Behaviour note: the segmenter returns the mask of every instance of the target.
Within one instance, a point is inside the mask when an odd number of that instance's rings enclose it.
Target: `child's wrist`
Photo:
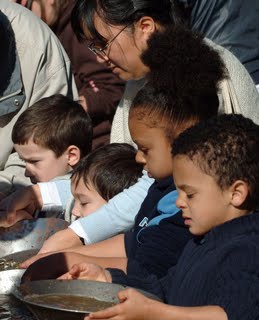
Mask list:
[[[106,277],[106,282],[112,283],[112,277],[110,272],[106,269],[104,269],[105,279]]]

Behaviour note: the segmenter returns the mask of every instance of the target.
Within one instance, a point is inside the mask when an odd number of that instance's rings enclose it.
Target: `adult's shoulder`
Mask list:
[[[255,123],[259,124],[259,114],[258,110],[259,106],[259,95],[254,82],[246,69],[240,61],[228,50],[210,40],[205,37],[205,42],[211,47],[218,52],[226,68],[228,77],[224,83],[227,84],[227,92],[229,96],[228,98],[236,99],[236,103],[238,106],[237,110],[232,110],[242,114],[246,117],[251,118]],[[227,108],[226,95],[225,96],[225,100],[222,101],[222,95],[223,81],[220,87],[219,94],[221,97],[220,112],[228,112],[232,111]]]
[[[48,47],[52,50],[54,49],[59,52],[62,57],[64,54],[63,49],[54,33],[51,30],[44,22],[29,10],[20,5],[14,3],[9,0],[1,0],[0,5],[0,9],[6,16],[10,22],[13,30],[16,42],[17,50],[20,58],[26,53],[27,55],[29,49],[33,51],[46,52],[46,47]]]

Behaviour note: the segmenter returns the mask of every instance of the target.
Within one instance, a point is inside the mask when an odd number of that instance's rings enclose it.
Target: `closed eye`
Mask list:
[[[140,148],[139,151],[140,151],[145,155],[147,155],[149,150],[144,148]]]
[[[88,204],[88,202],[83,202],[85,203],[80,203],[80,206],[84,206]]]
[[[25,162],[31,164],[35,164],[41,161],[39,160],[24,160]]]

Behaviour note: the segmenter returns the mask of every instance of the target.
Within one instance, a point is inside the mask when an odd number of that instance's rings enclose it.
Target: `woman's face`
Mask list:
[[[124,26],[113,26],[105,24],[97,15],[95,21],[95,26],[98,32],[109,42],[106,48],[104,49],[105,55],[104,57],[97,55],[97,59],[99,62],[106,63],[109,69],[111,69],[113,73],[118,75],[122,80],[140,79],[144,77],[148,71],[148,69],[142,62],[140,58],[141,53],[146,49],[146,41],[150,33],[148,32],[149,24],[145,25],[139,21],[135,26],[134,30],[131,32],[131,25],[127,28]]]

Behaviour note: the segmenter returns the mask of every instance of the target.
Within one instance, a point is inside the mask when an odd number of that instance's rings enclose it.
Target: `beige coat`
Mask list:
[[[24,165],[18,157],[16,153],[12,154],[13,148],[11,137],[12,128],[17,118],[21,113],[40,99],[58,93],[69,95],[76,100],[78,97],[72,74],[69,60],[59,41],[49,27],[31,12],[22,6],[13,3],[7,0],[0,0],[0,9],[10,21],[16,40],[16,45],[20,66],[19,86],[8,88],[5,93],[0,99],[0,117],[7,115],[9,119],[4,124],[0,122],[0,188],[0,192],[9,192],[15,186],[28,184],[24,176]],[[19,70],[19,64],[15,71]],[[25,101],[21,97],[25,95]]]

